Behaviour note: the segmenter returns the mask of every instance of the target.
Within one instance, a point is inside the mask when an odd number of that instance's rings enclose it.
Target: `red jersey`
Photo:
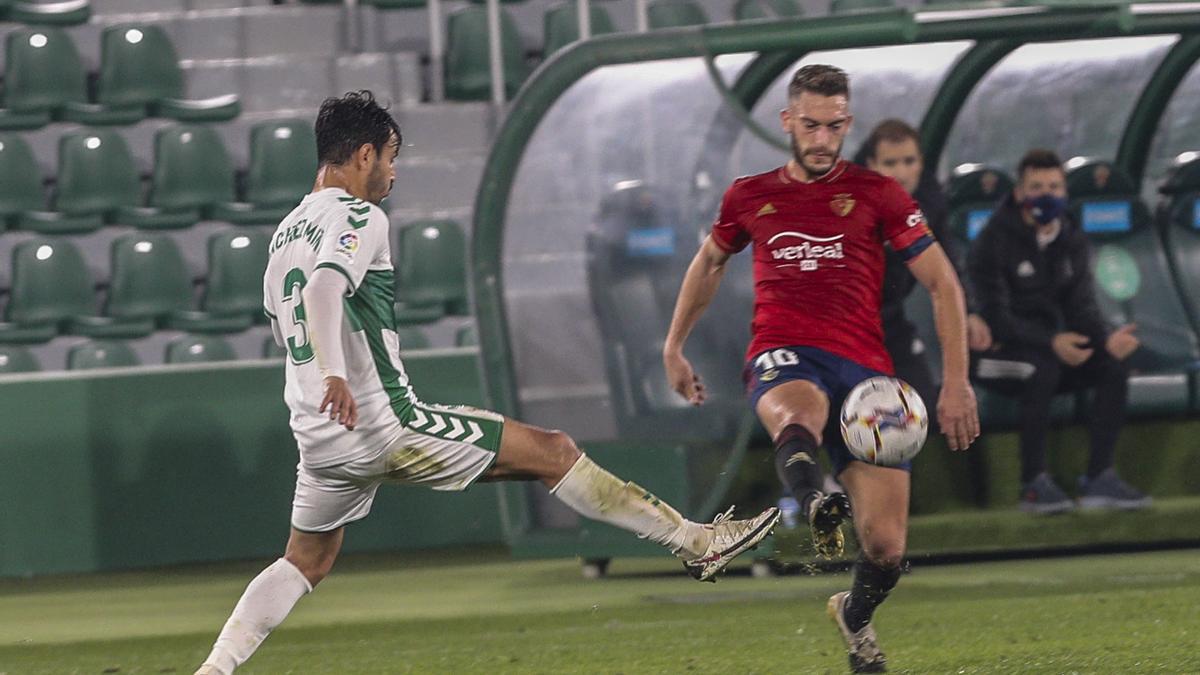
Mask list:
[[[893,364],[884,346],[880,313],[885,241],[907,261],[935,243],[920,208],[898,182],[841,159],[825,176],[805,184],[790,177],[785,167],[736,180],[724,195],[719,217],[712,230],[712,239],[725,251],[733,254],[754,243],[755,308],[747,359],[769,349],[796,345],[820,348],[871,369],[892,375]]]

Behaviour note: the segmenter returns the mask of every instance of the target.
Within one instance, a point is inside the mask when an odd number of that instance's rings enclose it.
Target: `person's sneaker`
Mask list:
[[[845,607],[850,595],[849,590],[832,595],[827,603],[827,614],[835,623],[846,645],[850,668],[853,673],[886,673],[886,657],[879,647],[874,627],[869,623],[856,632],[851,632],[844,618]]]
[[[768,536],[779,521],[780,513],[778,508],[770,507],[754,518],[745,520],[731,520],[734,507],[731,506],[726,512],[716,517],[712,522],[713,537],[705,554],[694,560],[684,562],[685,569],[697,580],[716,582],[715,575],[722,570],[736,557],[747,550],[755,548],[761,540]]]
[[[810,502],[810,507],[807,519],[810,526],[814,548],[818,556],[829,558],[841,556],[844,551],[845,539],[840,527],[843,520],[851,517],[851,506],[848,496],[842,491],[829,494],[818,493]]]
[[[1087,510],[1098,509],[1111,509],[1134,510],[1148,507],[1152,504],[1152,499],[1118,477],[1114,468],[1109,468],[1094,478],[1089,480],[1086,475],[1079,478],[1080,496],[1080,507]]]
[[[1022,512],[1044,515],[1062,513],[1075,509],[1075,504],[1068,496],[1052,479],[1049,474],[1043,472],[1022,487],[1021,498],[1019,507]]]

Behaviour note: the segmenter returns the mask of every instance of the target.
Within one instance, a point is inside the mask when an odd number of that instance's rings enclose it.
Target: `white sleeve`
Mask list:
[[[287,347],[286,339],[282,332],[282,328],[276,318],[270,317],[269,321],[275,343],[278,347]]]
[[[354,295],[369,268],[387,252],[388,219],[381,209],[365,202],[354,202],[346,205],[345,216],[339,215],[332,226],[325,231],[316,259],[314,270],[329,268],[342,274],[348,282],[347,295]]]
[[[305,309],[307,314],[309,335],[322,378],[333,376],[346,379],[345,357],[342,342],[343,298],[349,289],[347,279],[332,268],[316,269],[303,292]]]

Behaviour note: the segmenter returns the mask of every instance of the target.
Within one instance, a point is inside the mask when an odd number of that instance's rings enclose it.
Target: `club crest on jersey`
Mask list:
[[[831,201],[830,205],[834,213],[841,217],[845,217],[849,215],[856,205],[856,201],[850,193],[841,193],[835,195]]]
[[[338,236],[337,246],[335,250],[339,254],[348,259],[352,259],[359,248],[359,237],[354,231],[345,231]]]

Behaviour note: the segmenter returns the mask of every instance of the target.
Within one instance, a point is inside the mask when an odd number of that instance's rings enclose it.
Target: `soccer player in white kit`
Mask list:
[[[264,281],[264,304],[278,343],[287,348],[285,397],[300,455],[289,537],[284,556],[263,570],[247,587],[197,675],[228,675],[248,659],[297,602],[328,574],[341,547],[345,525],[366,516],[381,482],[416,483],[440,490],[461,490],[483,480],[539,480],[579,514],[614,525],[668,547],[697,580],[710,580],[734,558],[766,537],[780,518],[774,507],[749,520],[731,520],[731,509],[708,525],[692,522],[636,484],[620,480],[591,461],[565,433],[536,428],[485,410],[421,403],[410,386],[401,361],[393,311],[393,270],[388,241],[388,218],[379,206],[394,182],[393,162],[403,140],[398,124],[367,90],[323,101],[316,123],[319,166],[314,188],[278,227],[270,245],[270,258]]]

